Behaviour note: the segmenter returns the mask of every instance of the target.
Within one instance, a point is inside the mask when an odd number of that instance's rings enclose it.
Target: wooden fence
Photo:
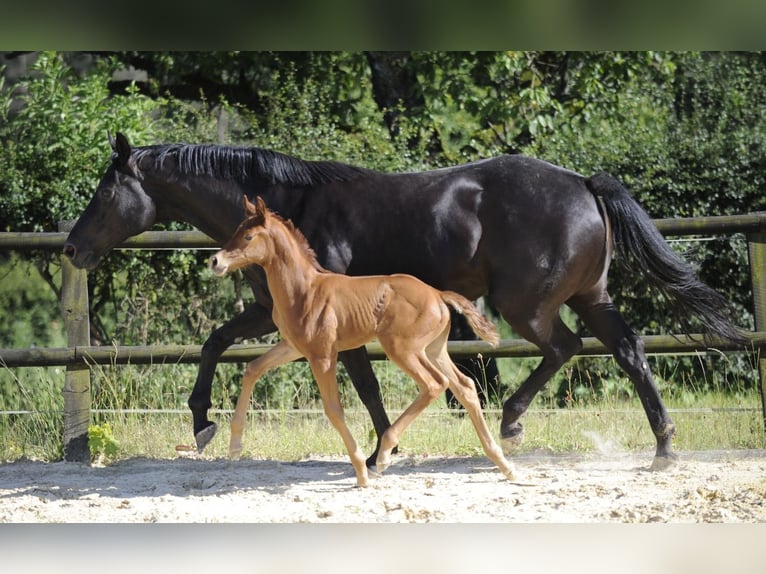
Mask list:
[[[128,364],[198,363],[201,355],[201,345],[119,346],[91,346],[89,339],[89,310],[86,272],[73,267],[67,258],[62,256],[61,306],[67,332],[68,346],[61,348],[0,349],[0,367],[65,366],[64,399],[64,455],[66,460],[85,462],[90,460],[87,437],[90,414],[90,366],[96,364]],[[762,352],[766,347],[766,211],[746,215],[654,220],[657,226],[665,236],[682,236],[744,233],[747,237],[752,291],[755,314],[755,331],[748,334],[749,351],[757,354],[764,423],[766,430],[766,355]],[[149,231],[128,240],[119,248],[142,249],[197,249],[214,248],[218,244],[198,231],[156,232]],[[505,339],[494,349],[482,341],[454,341],[449,343],[449,352],[455,356],[481,353],[486,356],[505,357],[539,357],[538,348],[525,340]],[[0,250],[61,250],[72,222],[60,224],[59,232],[37,233],[15,232],[0,233]],[[699,336],[664,335],[643,337],[647,353],[667,353],[706,352]],[[222,362],[245,362],[268,351],[270,345],[233,345],[221,357]],[[602,344],[594,338],[585,338],[581,356],[609,355]],[[372,359],[385,358],[379,345],[374,343],[367,346]],[[717,351],[743,351],[722,340],[714,346]]]

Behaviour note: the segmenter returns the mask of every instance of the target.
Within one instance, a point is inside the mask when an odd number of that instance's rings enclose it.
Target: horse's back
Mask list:
[[[604,241],[605,228],[593,194],[587,189],[583,175],[542,160],[520,155],[503,155],[460,165],[428,171],[393,174],[371,172],[356,180],[326,185],[313,191],[302,213],[307,215],[299,222],[323,265],[334,271],[354,275],[406,273],[416,276],[436,288],[454,290],[472,300],[500,288],[506,298],[542,292],[557,297],[562,280],[575,278],[568,283],[589,283],[603,260],[580,276],[583,265],[596,259]],[[574,289],[567,284],[561,292]]]

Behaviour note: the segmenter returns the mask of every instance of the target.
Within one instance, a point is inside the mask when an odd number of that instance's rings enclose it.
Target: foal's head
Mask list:
[[[243,201],[246,217],[229,241],[210,260],[210,267],[216,276],[222,276],[248,265],[262,263],[270,252],[269,237],[267,225],[271,215],[261,198],[257,197],[255,203],[250,202],[245,195]]]

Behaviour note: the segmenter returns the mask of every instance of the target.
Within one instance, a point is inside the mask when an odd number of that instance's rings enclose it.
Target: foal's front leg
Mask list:
[[[346,424],[339,394],[336,375],[337,357],[319,359],[309,358],[310,366],[318,385],[326,416],[341,436],[348,452],[357,477],[357,486],[362,487],[368,486],[369,477],[364,454],[357,444]]]
[[[265,354],[248,363],[242,379],[242,386],[231,422],[231,431],[229,453],[230,458],[235,459],[239,457],[242,449],[241,439],[246,421],[247,412],[249,408],[250,400],[254,386],[259,377],[271,369],[301,357],[301,353],[294,349],[286,340],[282,340]]]

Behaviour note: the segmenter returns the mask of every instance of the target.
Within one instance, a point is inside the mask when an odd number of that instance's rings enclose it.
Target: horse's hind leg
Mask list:
[[[661,470],[674,464],[677,460],[677,456],[672,449],[672,439],[675,433],[675,426],[666,409],[659,394],[646,360],[643,342],[626,323],[604,291],[596,299],[583,296],[574,298],[567,303],[581,318],[590,331],[608,348],[621,368],[627,373],[637,391],[657,442],[656,454],[652,466],[652,470]]]
[[[241,452],[242,446],[241,441],[251,397],[255,383],[262,375],[273,368],[301,357],[301,354],[297,351],[284,340],[282,340],[265,354],[248,363],[243,376],[241,390],[236,405],[234,414],[231,421],[231,431],[229,453],[230,458],[237,458]]]
[[[503,448],[507,453],[520,444],[523,438],[523,427],[518,420],[526,411],[534,398],[551,377],[573,356],[582,349],[582,340],[563,323],[556,308],[554,316],[545,319],[539,318],[526,323],[520,323],[506,318],[516,332],[540,348],[543,358],[538,366],[503,405],[503,412],[500,431]]]
[[[368,484],[369,476],[363,453],[357,444],[346,424],[337,384],[336,371],[337,359],[323,358],[309,358],[309,363],[318,385],[325,413],[333,426],[339,432],[348,452],[357,477],[357,486],[365,488]]]

